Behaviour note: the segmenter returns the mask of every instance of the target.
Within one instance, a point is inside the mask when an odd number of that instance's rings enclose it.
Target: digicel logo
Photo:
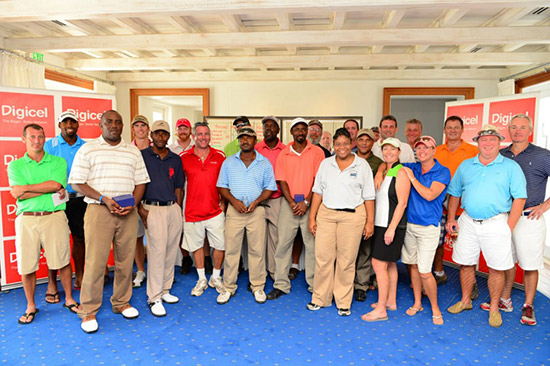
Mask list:
[[[495,113],[491,115],[491,123],[497,125],[495,124],[500,124],[503,126],[508,126],[508,125],[511,121],[512,117],[519,113],[511,113],[507,114],[499,113]],[[529,116],[528,110],[523,113],[528,116]]]
[[[26,107],[22,108],[17,108],[14,106],[6,105],[2,105],[2,116],[12,116],[20,120],[21,120],[27,117],[36,118],[48,118],[48,108],[46,107],[43,109],[34,109]]]
[[[462,119],[465,125],[477,125],[478,123],[478,117],[477,115],[474,117],[469,117],[463,116]]]
[[[7,166],[13,161],[18,159],[18,156],[16,155],[8,155],[8,154],[4,156],[4,165]]]
[[[89,110],[84,111],[80,111],[77,109],[69,109],[67,110],[73,113],[78,117],[80,123],[81,122],[86,122],[89,120],[93,120],[100,121],[102,114],[103,113],[92,112]]]

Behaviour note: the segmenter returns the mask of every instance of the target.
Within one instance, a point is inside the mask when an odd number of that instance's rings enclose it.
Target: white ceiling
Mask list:
[[[40,52],[61,57],[66,68],[80,72],[101,71],[112,81],[295,80],[344,79],[476,79],[498,78],[511,74],[511,68],[520,67],[526,69],[550,62],[550,1],[510,0],[331,0],[218,0],[214,1],[124,0],[107,1],[103,0],[2,0],[0,4],[0,47],[20,53]]]

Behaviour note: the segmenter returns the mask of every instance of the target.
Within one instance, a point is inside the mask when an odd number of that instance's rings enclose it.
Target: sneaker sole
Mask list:
[[[200,293],[194,293],[192,290],[191,295],[192,296],[198,297],[201,296],[208,287],[207,285],[204,289],[203,287]]]
[[[227,304],[233,295],[230,295],[230,296],[226,301],[222,302],[217,301],[218,306],[219,305],[222,305]]]
[[[530,326],[534,326],[538,323],[535,321],[534,322],[526,321],[522,320],[524,319],[520,319],[520,324]]]

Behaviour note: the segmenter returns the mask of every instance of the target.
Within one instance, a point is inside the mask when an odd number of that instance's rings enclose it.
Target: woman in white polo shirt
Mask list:
[[[362,234],[367,238],[373,235],[374,227],[374,203],[375,193],[372,172],[368,163],[351,152],[352,141],[349,132],[343,128],[339,128],[334,134],[334,145],[335,155],[323,160],[318,170],[313,188],[313,195],[309,217],[309,230],[315,237],[315,261],[314,290],[311,302],[307,304],[307,308],[312,311],[331,306],[334,297],[339,316],[350,316],[356,259]]]

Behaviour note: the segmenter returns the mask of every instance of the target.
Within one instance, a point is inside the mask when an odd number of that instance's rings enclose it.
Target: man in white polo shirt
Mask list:
[[[381,159],[383,159],[381,148],[381,143],[387,138],[393,137],[394,139],[398,130],[397,121],[395,117],[391,115],[386,115],[381,118],[379,126],[381,136],[379,140],[375,142],[372,148],[373,154]],[[401,152],[399,159],[401,163],[412,163],[416,162],[413,150],[412,150],[411,146],[405,143],[402,143],[400,148]]]
[[[122,116],[116,111],[110,110],[103,113],[100,124],[102,135],[98,138],[87,143],[77,152],[70,175],[69,181],[75,191],[83,194],[88,205],[84,220],[84,226],[86,241],[85,271],[82,284],[81,297],[82,304],[79,314],[82,320],[81,327],[84,332],[91,333],[98,331],[96,316],[102,303],[104,282],[103,277],[112,242],[115,258],[115,273],[113,293],[111,300],[113,313],[121,314],[126,318],[136,318],[140,313],[129,304],[132,293],[132,268],[136,244],[138,224],[138,216],[135,203],[140,202],[145,190],[145,184],[150,181],[142,156],[138,148],[123,141],[121,137],[123,126]]]

